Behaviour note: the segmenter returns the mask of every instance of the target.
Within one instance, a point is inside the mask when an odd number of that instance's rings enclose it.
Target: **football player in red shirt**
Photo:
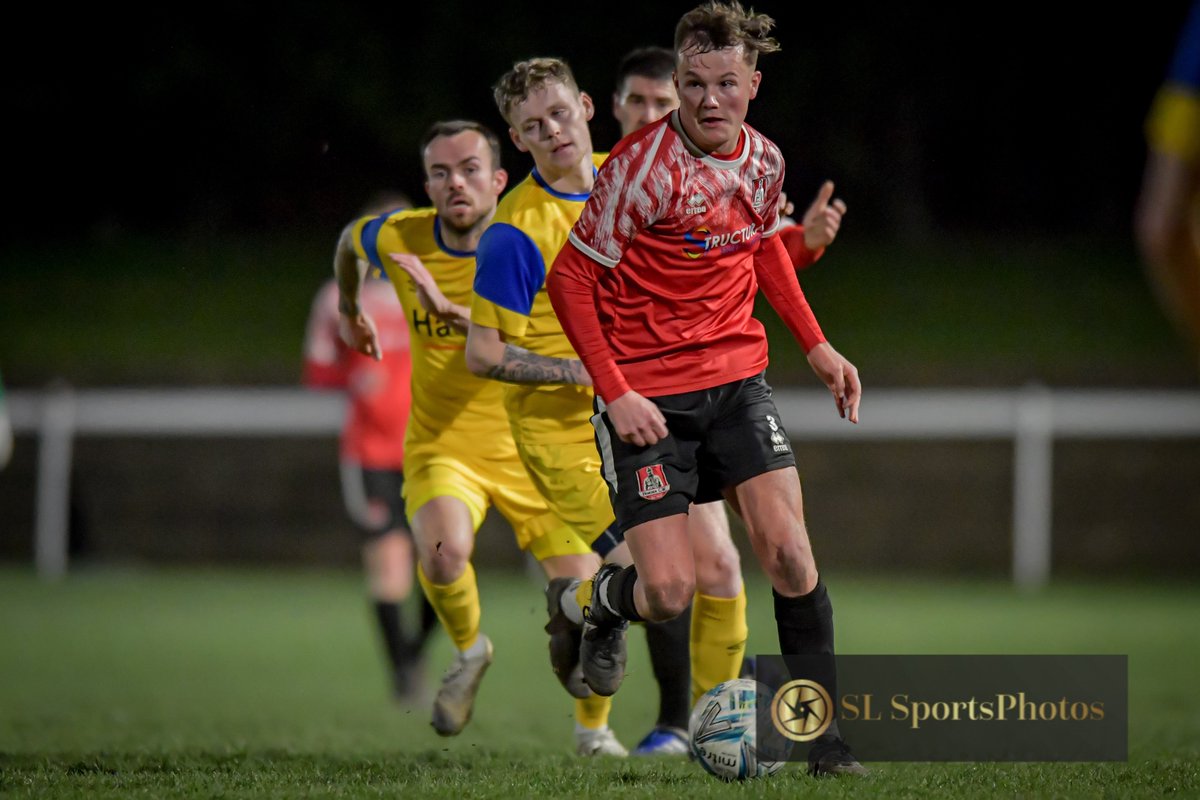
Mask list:
[[[800,484],[790,444],[763,373],[767,364],[766,332],[752,314],[759,287],[804,349],[814,371],[832,392],[840,416],[857,423],[861,392],[857,369],[828,343],[809,307],[777,232],[785,162],[776,145],[745,123],[746,112],[759,87],[758,54],[778,50],[769,16],[747,13],[740,4],[712,2],[684,14],[675,30],[676,84],[681,103],[679,110],[620,142],[600,172],[580,218],[546,281],[557,316],[594,382],[598,416],[597,437],[618,523],[632,551],[634,565],[623,569],[608,563],[595,576],[580,654],[591,689],[617,691],[625,666],[608,649],[607,630],[617,630],[628,620],[664,620],[680,614],[694,595],[695,571],[686,525],[689,504],[724,497],[743,519],[754,551],[772,584],[781,653],[833,656],[833,608],[818,574],[805,525]],[[808,753],[813,774],[864,773],[840,736],[835,721]],[[820,682],[836,697],[835,674],[825,674]]]
[[[631,752],[635,755],[687,755],[688,716],[700,695],[720,682],[736,676],[743,652],[730,649],[747,638],[745,597],[741,580],[740,555],[732,539],[724,501],[693,504],[689,510],[689,529],[697,572],[708,569],[712,575],[698,576],[697,585],[708,587],[695,595],[696,617],[691,606],[670,620],[643,624],[655,679],[659,685],[659,713],[654,727]],[[667,116],[680,105],[673,81],[675,54],[668,48],[651,46],[632,49],[620,60],[611,110],[625,137]],[[797,271],[806,269],[817,261],[836,236],[847,207],[843,201],[832,197],[834,183],[826,181],[799,224],[785,215],[779,234]],[[781,193],[780,214],[791,215],[792,209]],[[741,665],[742,675],[753,669],[752,658]]]

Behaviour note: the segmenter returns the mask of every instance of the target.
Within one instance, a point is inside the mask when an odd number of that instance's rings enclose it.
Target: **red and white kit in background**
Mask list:
[[[360,301],[362,309],[375,323],[383,357],[378,361],[354,351],[343,342],[339,334],[338,291],[336,282],[331,280],[321,287],[314,301],[307,328],[304,349],[304,384],[311,388],[340,388],[346,391],[348,401],[347,414],[341,437],[341,461],[357,464],[367,469],[401,470],[403,462],[405,434],[411,402],[409,333],[404,312],[390,283],[379,279],[367,279],[362,285]]]

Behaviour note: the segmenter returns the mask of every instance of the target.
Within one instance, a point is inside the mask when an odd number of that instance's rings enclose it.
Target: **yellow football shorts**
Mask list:
[[[456,497],[469,508],[475,532],[481,526],[489,506],[494,506],[511,525],[519,547],[541,561],[551,556],[591,553],[590,544],[574,534],[570,526],[553,513],[532,483],[521,462],[516,459],[491,460],[446,453],[444,449],[424,448],[418,445],[409,449],[405,457],[403,493],[410,522],[413,516],[424,504],[437,497]]]
[[[579,442],[559,442],[547,444],[532,444],[518,440],[517,449],[533,484],[554,514],[565,523],[578,538],[590,546],[615,520],[609,496],[608,487],[601,475],[601,464],[594,440]]]

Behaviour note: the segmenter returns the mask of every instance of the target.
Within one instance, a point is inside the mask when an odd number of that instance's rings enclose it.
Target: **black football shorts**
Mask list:
[[[668,436],[651,446],[643,447],[620,441],[598,396],[592,421],[618,529],[622,534],[630,528],[657,518],[687,513],[690,504],[721,500],[724,491],[767,471],[796,466],[791,444],[762,372],[749,378],[698,391],[648,398],[660,408],[666,419]]]
[[[345,460],[341,465],[341,480],[343,500],[349,517],[364,539],[371,539],[393,531],[409,534],[405,503],[402,496],[403,482],[403,471],[398,469],[371,469]]]

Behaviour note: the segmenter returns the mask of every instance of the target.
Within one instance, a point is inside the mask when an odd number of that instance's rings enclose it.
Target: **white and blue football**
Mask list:
[[[705,770],[716,777],[729,781],[766,777],[779,771],[786,762],[786,752],[771,752],[768,758],[756,744],[757,710],[760,701],[766,710],[768,725],[770,697],[765,686],[750,678],[738,678],[721,683],[702,696],[693,709],[689,722],[689,742],[692,754]],[[772,751],[781,749],[775,742],[772,736]]]

